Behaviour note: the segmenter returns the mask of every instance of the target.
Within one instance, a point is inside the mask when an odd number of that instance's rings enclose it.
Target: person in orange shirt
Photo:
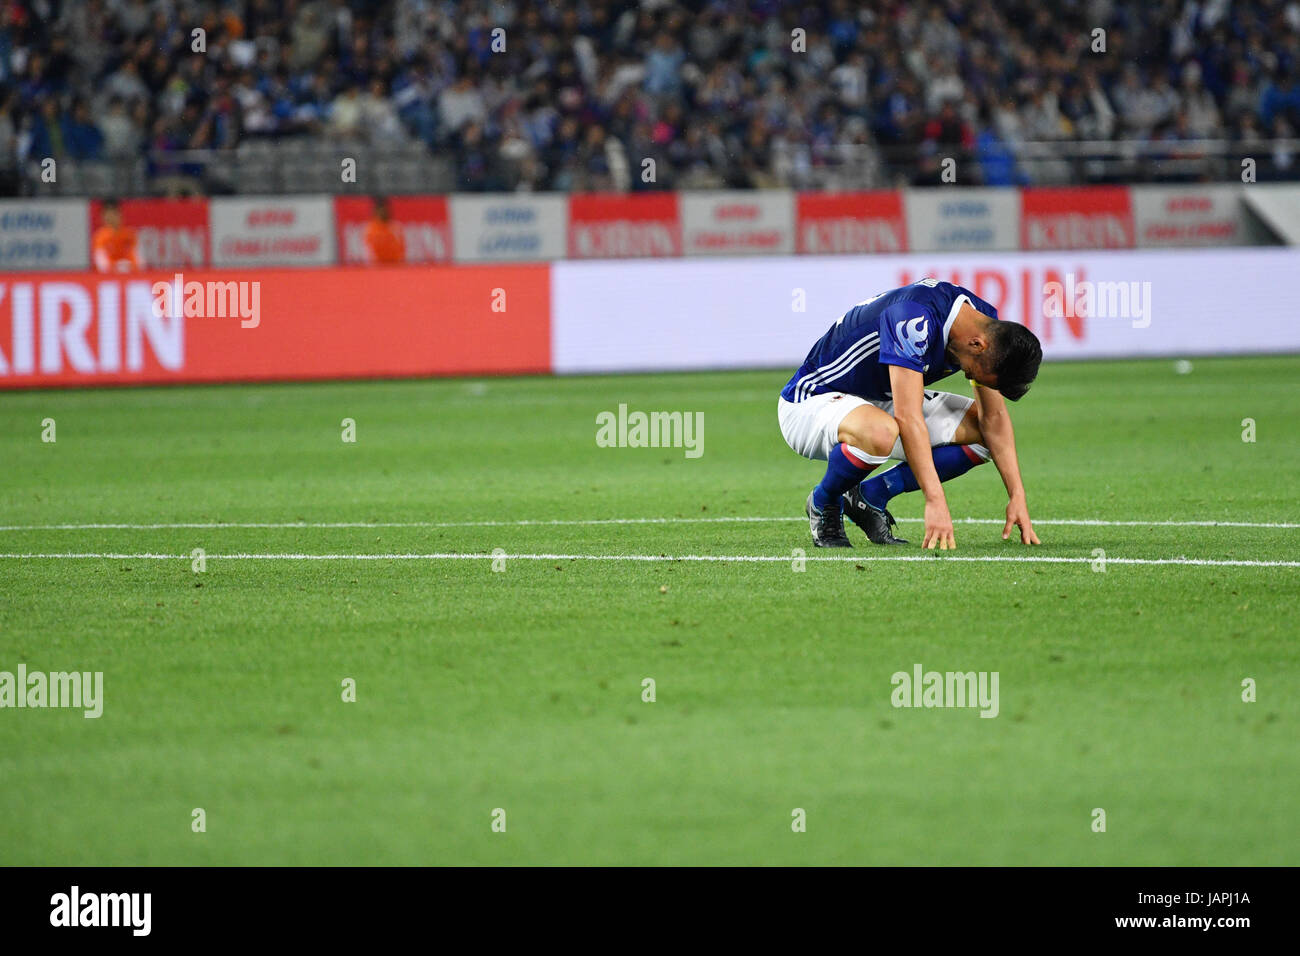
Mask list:
[[[377,197],[374,201],[374,208],[372,217],[365,230],[364,238],[368,264],[400,264],[405,262],[405,244],[400,225],[392,223],[388,200],[383,197]]]
[[[134,228],[123,226],[120,208],[116,200],[110,199],[103,202],[101,213],[104,224],[94,232],[92,244],[94,266],[100,272],[129,272],[139,268],[136,232]]]

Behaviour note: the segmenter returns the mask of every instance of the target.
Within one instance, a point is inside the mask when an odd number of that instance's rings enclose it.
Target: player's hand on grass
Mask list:
[[[1002,536],[1003,540],[1008,540],[1013,527],[1019,528],[1022,543],[1026,545],[1037,545],[1041,543],[1033,528],[1029,518],[1026,501],[1023,497],[1018,496],[1011,499],[1008,504],[1006,511],[1006,520]]]
[[[940,550],[956,549],[953,524],[945,500],[927,501],[924,512],[925,531],[922,546],[927,549],[933,549],[937,546]]]

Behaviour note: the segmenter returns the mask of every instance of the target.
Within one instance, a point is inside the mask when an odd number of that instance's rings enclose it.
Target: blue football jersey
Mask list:
[[[960,370],[946,358],[947,336],[963,301],[996,320],[996,308],[963,287],[927,277],[912,284],[882,293],[849,309],[813,347],[800,367],[780,393],[789,402],[799,402],[823,392],[843,392],[879,402],[892,398],[888,365],[905,367],[921,373],[926,386]]]

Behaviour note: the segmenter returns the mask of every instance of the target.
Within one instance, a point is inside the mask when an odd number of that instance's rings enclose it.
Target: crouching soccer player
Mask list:
[[[805,501],[813,540],[817,547],[851,547],[842,521],[844,512],[878,545],[907,544],[892,533],[896,522],[886,506],[899,493],[921,490],[925,498],[923,548],[955,548],[954,530],[941,484],[993,459],[1009,494],[1003,540],[1017,527],[1023,544],[1039,544],[1029,518],[1006,399],[1021,399],[1037,375],[1042,353],[1037,336],[1020,324],[998,321],[996,309],[963,287],[928,277],[855,305],[814,345],[803,364],[782,390],[777,412],[783,437],[794,451],[807,458],[827,461],[827,473]],[[976,384],[974,399],[925,387],[959,370]],[[880,474],[870,474],[891,458],[903,462]]]

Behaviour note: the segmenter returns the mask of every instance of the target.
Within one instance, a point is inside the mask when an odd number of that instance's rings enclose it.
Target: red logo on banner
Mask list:
[[[806,254],[873,253],[899,253],[907,250],[907,233],[901,193],[893,191],[856,193],[800,193],[797,198],[797,253]]]
[[[388,199],[393,224],[401,229],[407,263],[444,263],[452,261],[453,249],[447,201],[444,197],[394,196]],[[365,231],[372,218],[374,204],[371,197],[335,197],[334,204],[339,264],[359,264],[368,262]]]
[[[123,225],[135,228],[137,236],[137,252],[141,269],[160,268],[204,267],[210,264],[208,202],[205,198],[190,199],[127,199],[120,202]],[[92,235],[103,223],[101,201],[95,200],[90,203],[90,229]]]
[[[1189,193],[1172,196],[1160,203],[1159,212],[1154,216],[1140,205],[1138,209],[1140,238],[1143,245],[1199,245],[1232,244],[1240,239],[1241,222],[1236,211],[1237,199],[1219,204],[1209,194]]]
[[[1130,193],[1127,187],[1097,187],[1029,188],[1022,190],[1021,244],[1024,250],[1103,249],[1132,248],[1135,244],[1135,228]]]
[[[682,255],[682,233],[676,195],[671,193],[654,193],[639,195],[573,195],[569,200],[568,257],[573,258],[671,257]]]

